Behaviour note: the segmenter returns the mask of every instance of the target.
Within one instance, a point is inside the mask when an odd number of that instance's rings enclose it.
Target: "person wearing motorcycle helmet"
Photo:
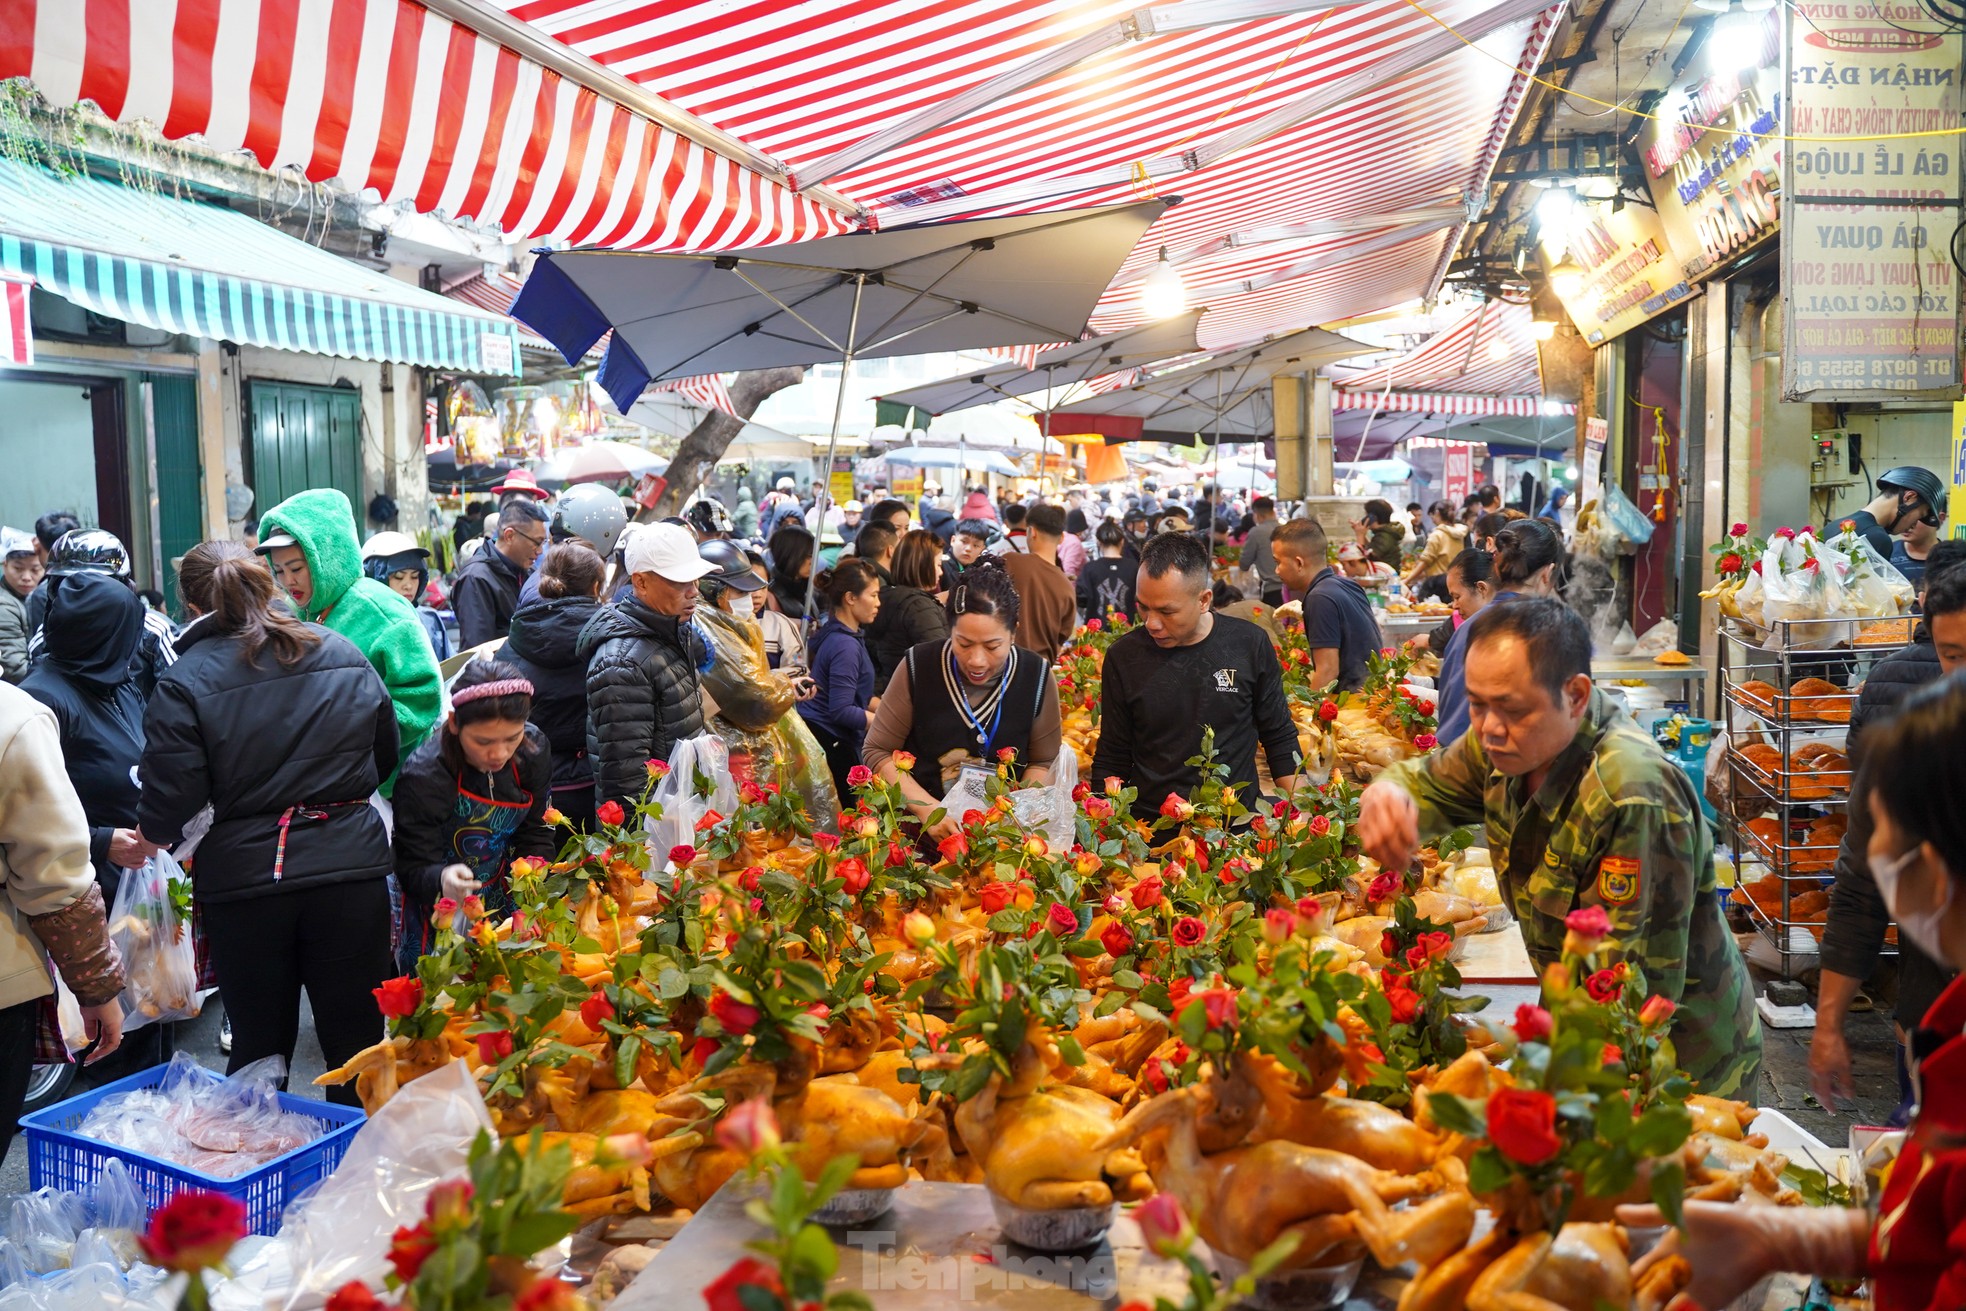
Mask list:
[[[42,624],[55,578],[86,572],[107,574],[135,591],[128,550],[117,536],[101,528],[77,528],[64,533],[52,546],[45,575],[24,606],[32,628],[27,648],[30,667],[46,654]],[[143,615],[144,633],[138,649],[137,684],[147,700],[159,674],[177,660],[172,624],[167,615],[145,606]]]
[[[1946,516],[1947,490],[1936,474],[1919,466],[1900,466],[1887,471],[1876,479],[1876,495],[1865,507],[1849,515],[1839,516],[1824,526],[1823,539],[1834,536],[1847,521],[1867,541],[1883,560],[1889,561],[1893,552],[1892,538],[1908,535],[1922,520],[1935,525]]]
[[[621,497],[601,484],[578,484],[565,489],[552,504],[548,529],[550,540],[555,544],[583,542],[605,561],[610,560],[628,521]],[[543,551],[520,589],[520,606],[530,606],[541,600],[540,579],[546,557]]]
[[[733,522],[729,513],[719,501],[706,497],[700,497],[684,508],[683,517],[685,523],[695,535],[699,544],[728,539],[734,532]]]
[[[408,535],[398,531],[383,531],[372,535],[362,546],[363,571],[366,576],[381,582],[404,597],[414,607],[429,639],[436,659],[441,662],[454,654],[451,641],[440,616],[433,610],[421,605],[429,580],[429,552]]]

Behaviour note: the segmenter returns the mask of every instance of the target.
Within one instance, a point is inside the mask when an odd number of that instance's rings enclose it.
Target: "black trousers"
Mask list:
[[[7,1150],[18,1129],[18,1118],[22,1112],[34,1058],[35,1042],[42,1002],[37,999],[0,1009],[0,1160],[4,1160]]]
[[[299,1000],[305,987],[326,1064],[331,1070],[383,1037],[383,1022],[372,991],[392,974],[390,954],[390,903],[384,879],[309,887],[238,901],[205,904],[203,914],[207,942],[234,1037],[228,1073],[271,1055],[282,1055],[291,1066],[299,1035]],[[357,1104],[353,1083],[329,1089],[330,1101]]]

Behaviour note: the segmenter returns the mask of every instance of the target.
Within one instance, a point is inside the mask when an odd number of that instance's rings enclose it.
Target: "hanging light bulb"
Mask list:
[[[1575,294],[1581,287],[1587,275],[1586,271],[1567,255],[1548,271],[1548,277],[1551,288],[1558,294],[1566,297]]]
[[[1186,286],[1178,271],[1169,261],[1166,246],[1160,248],[1158,265],[1142,280],[1140,298],[1142,309],[1153,319],[1167,319],[1184,313],[1188,307]]]
[[[1512,344],[1505,338],[1499,336],[1491,338],[1486,347],[1486,353],[1491,360],[1498,362],[1507,360],[1513,353]]]
[[[1535,339],[1540,342],[1546,342],[1553,339],[1559,325],[1554,319],[1539,317],[1532,321],[1532,332]]]

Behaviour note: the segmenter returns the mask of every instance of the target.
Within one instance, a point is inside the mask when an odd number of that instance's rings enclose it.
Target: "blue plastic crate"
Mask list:
[[[82,1137],[74,1131],[105,1097],[161,1084],[168,1066],[158,1066],[22,1117],[19,1124],[29,1150],[29,1186],[87,1192],[110,1159],[122,1160],[152,1210],[183,1190],[209,1191],[232,1197],[247,1207],[250,1233],[268,1235],[276,1233],[287,1203],[334,1170],[366,1117],[360,1109],[279,1093],[281,1108],[316,1121],[324,1136],[233,1179],[213,1177],[168,1161]],[[214,1084],[223,1077],[207,1070]]]

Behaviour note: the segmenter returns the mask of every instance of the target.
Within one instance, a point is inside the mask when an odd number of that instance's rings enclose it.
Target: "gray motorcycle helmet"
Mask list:
[[[611,554],[627,524],[627,517],[619,497],[606,487],[596,484],[580,484],[565,489],[555,501],[550,523],[550,531],[556,540],[568,537],[577,537],[591,544],[604,559]]]

